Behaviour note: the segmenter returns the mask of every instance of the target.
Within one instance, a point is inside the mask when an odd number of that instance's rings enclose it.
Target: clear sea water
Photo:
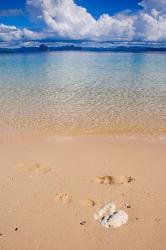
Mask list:
[[[166,135],[166,54],[154,53],[105,53],[83,52],[49,52],[51,53],[29,54],[0,54],[0,137],[15,135],[78,135],[86,134],[105,135]]]

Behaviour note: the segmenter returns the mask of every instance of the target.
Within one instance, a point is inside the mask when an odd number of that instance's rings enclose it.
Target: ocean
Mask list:
[[[75,52],[67,51],[65,52],[57,52],[21,54],[0,54],[0,138],[14,136],[75,135],[96,135],[153,136],[166,136],[166,54],[158,53],[133,53],[89,52]]]

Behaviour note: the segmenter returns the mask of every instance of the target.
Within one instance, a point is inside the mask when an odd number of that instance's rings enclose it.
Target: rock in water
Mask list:
[[[43,52],[48,51],[48,48],[45,44],[41,44],[38,49],[39,52]]]
[[[121,210],[116,211],[116,207],[115,204],[111,203],[109,203],[105,205],[94,215],[94,217],[97,221],[98,220],[101,225],[106,228],[116,228],[121,226],[126,223],[127,223],[128,219],[128,215],[125,211]]]

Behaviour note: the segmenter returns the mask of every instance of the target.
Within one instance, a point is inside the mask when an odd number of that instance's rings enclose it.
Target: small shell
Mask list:
[[[126,208],[131,208],[131,205],[127,203],[125,205]]]

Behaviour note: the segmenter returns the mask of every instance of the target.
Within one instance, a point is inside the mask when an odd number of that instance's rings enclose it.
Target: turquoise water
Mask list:
[[[17,134],[27,135],[36,134],[64,135],[73,134],[101,134],[160,135],[166,134],[166,54],[151,53],[109,53],[75,52],[50,52],[52,53],[28,54],[6,54],[0,55],[0,137]]]

